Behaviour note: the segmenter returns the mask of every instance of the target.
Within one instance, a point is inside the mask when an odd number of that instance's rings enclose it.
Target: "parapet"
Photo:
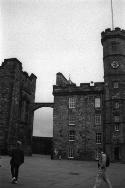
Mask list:
[[[29,75],[26,71],[22,71],[22,73],[25,79],[29,79],[31,81],[35,80],[35,82],[37,78],[32,72],[30,76]]]
[[[53,95],[55,96],[74,95],[84,95],[102,93],[104,92],[104,82],[92,82],[90,83],[80,83],[80,86],[73,85],[73,87],[69,85],[65,85],[65,87],[64,87],[61,85],[54,85],[53,88]]]
[[[93,89],[97,90],[95,89],[103,90],[104,88],[104,82],[95,82],[91,81],[90,83],[80,83],[80,88],[85,89],[85,90],[88,89],[89,90]]]
[[[103,42],[108,39],[113,38],[120,38],[125,40],[125,30],[122,29],[118,27],[114,28],[116,29],[111,30],[111,28],[104,29],[106,30],[102,32],[101,35],[101,42],[103,46]]]

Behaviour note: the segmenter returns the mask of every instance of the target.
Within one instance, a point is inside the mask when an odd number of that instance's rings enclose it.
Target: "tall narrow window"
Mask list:
[[[115,130],[115,131],[119,131],[119,124],[115,124],[115,128],[114,126]]]
[[[95,125],[101,125],[101,114],[96,114],[95,117]]]
[[[120,105],[118,101],[114,103],[114,107],[115,109],[119,109]]]
[[[68,158],[74,158],[74,152],[73,148],[70,147],[68,150]]]
[[[115,131],[119,131],[119,124],[115,124]]]
[[[120,121],[120,117],[118,116],[114,116],[114,122],[119,122]]]
[[[75,139],[75,131],[74,130],[70,130],[69,133],[69,141],[74,141]]]
[[[119,89],[119,85],[117,81],[113,82],[113,88],[117,89],[118,87]]]
[[[74,97],[70,97],[69,100],[69,108],[75,108],[76,106],[76,98]]]
[[[73,113],[69,113],[69,125],[75,125],[75,114]]]
[[[101,104],[101,102],[100,97],[96,97],[98,98],[95,98],[95,108],[100,108]]]
[[[97,144],[101,144],[102,142],[102,133],[96,133],[96,142]]]

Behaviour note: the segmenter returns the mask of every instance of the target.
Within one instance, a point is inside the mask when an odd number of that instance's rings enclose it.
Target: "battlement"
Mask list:
[[[99,93],[103,93],[104,89],[104,82],[92,82],[92,81],[89,83],[80,83],[80,86],[76,86],[76,84],[71,85],[67,84],[66,84],[64,88],[62,84],[61,85],[57,84],[59,85],[54,85],[53,88],[53,94],[54,96],[59,95],[63,95],[61,96],[66,95],[84,95],[88,93],[94,93],[92,94]]]
[[[91,81],[90,83],[80,83],[80,88],[85,89],[91,90],[92,88],[99,89],[97,88],[103,89],[104,85],[104,82],[95,82]]]
[[[125,40],[125,30],[122,29],[118,27],[117,27],[113,30],[111,30],[111,28],[104,29],[106,30],[102,32],[101,35],[101,41],[102,45],[104,44],[102,43],[108,39],[113,38],[120,38]]]

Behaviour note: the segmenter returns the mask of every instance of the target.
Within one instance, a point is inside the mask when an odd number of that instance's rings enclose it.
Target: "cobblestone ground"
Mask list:
[[[10,162],[10,157],[6,156],[2,156],[0,159],[0,164],[2,165],[0,168],[0,188],[10,188],[14,187],[25,188],[92,188],[94,183],[97,170],[97,163],[95,162],[76,161],[66,160],[51,160],[49,156],[35,155],[31,156],[33,157],[25,157],[25,163],[20,167],[19,180],[18,184],[11,184],[10,182],[11,178],[9,160]],[[113,187],[114,188],[125,188],[125,164],[116,163],[112,163],[107,171],[108,176],[112,183]],[[104,182],[101,186],[101,188],[106,188],[106,186]]]

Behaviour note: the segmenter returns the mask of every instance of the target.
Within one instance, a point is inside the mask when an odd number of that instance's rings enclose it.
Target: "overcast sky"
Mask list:
[[[103,65],[101,39],[101,32],[112,26],[111,17],[111,8],[110,4],[111,0],[1,0],[0,3],[1,10],[0,21],[0,26],[1,30],[0,35],[0,60],[1,64],[6,58],[17,58],[23,63],[23,70],[28,72],[29,74],[33,73],[37,76],[36,91],[36,102],[53,102],[52,88],[56,81],[56,73],[60,72],[68,79],[70,74],[71,80],[78,85],[81,83],[93,81],[96,82],[103,81]],[[34,131],[33,135],[40,136],[52,136],[52,118],[53,110],[50,108],[42,108],[36,111],[35,110],[34,125]],[[120,27],[125,30],[125,0],[113,0],[114,14],[114,23],[115,27]]]

